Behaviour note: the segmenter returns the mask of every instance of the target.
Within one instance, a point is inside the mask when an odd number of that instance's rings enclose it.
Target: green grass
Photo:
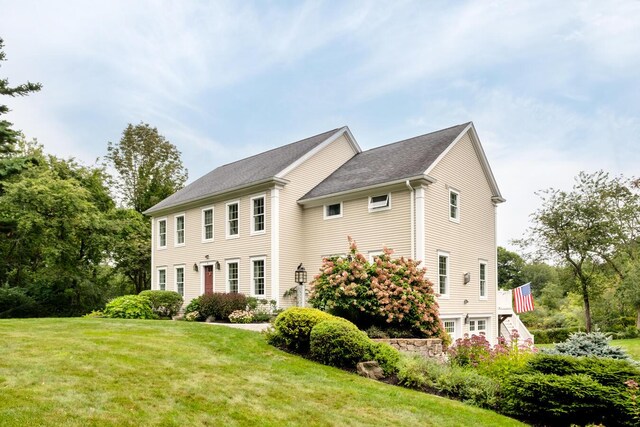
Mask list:
[[[128,426],[150,425],[173,426],[294,425],[317,426],[342,425],[500,426],[523,425],[495,413],[423,393],[380,383],[293,356],[268,346],[258,333],[194,323],[163,321],[141,321],[106,319],[31,319],[27,320],[0,320],[0,426],[76,426],[99,425]]]

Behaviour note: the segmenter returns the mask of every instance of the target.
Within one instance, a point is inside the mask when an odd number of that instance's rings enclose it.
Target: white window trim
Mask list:
[[[231,291],[229,279],[229,264],[236,263],[237,265],[237,273],[238,289],[238,293],[240,293],[240,258],[232,258],[234,259],[229,259],[225,260],[225,292],[229,293]]]
[[[266,256],[257,256],[253,257],[250,257],[250,287],[251,285],[250,294],[253,297],[258,297],[265,298],[267,293],[267,280],[266,282],[267,274],[267,269]],[[264,285],[264,294],[255,294],[254,271],[254,261],[263,261],[264,271],[263,275]]]
[[[163,217],[165,218],[160,218],[156,220],[157,227],[157,231],[156,229],[157,235],[158,246],[157,249],[159,250],[163,250],[167,248],[168,246],[168,224],[167,217]],[[165,224],[165,245],[163,246],[160,245],[161,240],[160,237],[160,226],[158,225],[162,222],[166,223]]]
[[[446,321],[450,321],[454,323],[454,332],[451,336],[453,342],[454,341],[459,338],[462,338],[462,317],[456,317],[441,317],[441,320],[444,328],[444,322]]]
[[[166,266],[156,267],[156,280],[155,289],[160,290],[161,290],[159,278],[160,278],[160,271],[164,271],[165,278],[164,283],[164,290],[168,290],[167,283],[168,276],[167,273],[167,268]]]
[[[250,198],[250,235],[261,235],[266,233],[266,212],[267,208],[266,199],[266,194],[262,194]],[[255,223],[254,218],[255,220],[254,209],[254,200],[263,198],[263,230],[255,231]]]
[[[389,210],[391,209],[391,193],[386,193],[388,194],[378,194],[373,196],[369,196],[368,201],[368,210],[370,213],[375,212]],[[385,196],[386,195],[387,197],[387,203],[386,205],[378,206],[373,206],[373,202],[372,201],[373,197]]]
[[[209,206],[202,209],[201,213],[201,217],[202,243],[214,242],[215,238],[215,211],[214,206]],[[205,220],[205,211],[209,211],[207,210],[211,210],[212,214],[212,221],[211,225],[212,229],[212,235],[211,239],[206,239]]]
[[[174,247],[180,247],[185,246],[186,240],[186,218],[185,213],[181,213],[174,215]],[[179,217],[183,218],[183,241],[182,243],[178,243],[178,218],[181,218]]]
[[[482,320],[485,321],[485,329],[480,332],[484,332],[483,336],[488,337],[490,328],[490,317],[476,316],[478,317],[470,317],[469,320],[469,324],[468,328],[469,330],[469,335],[479,335],[479,332],[477,328],[477,322]],[[471,326],[472,322],[476,322],[475,331],[471,331]]]
[[[236,239],[240,237],[240,200],[234,200],[236,201],[227,202],[225,206],[225,229],[226,239]],[[230,234],[229,213],[229,206],[234,205],[235,203],[237,206],[237,210],[238,216],[237,221],[238,227],[237,234],[233,235]]]
[[[370,263],[373,263],[375,257],[378,257],[385,254],[383,250],[374,250],[368,252],[368,258]]]
[[[479,287],[478,291],[480,300],[488,300],[488,261],[481,259],[478,265],[478,283]],[[481,272],[481,265],[484,265],[485,278],[484,279],[484,295],[482,295],[482,290],[481,279],[482,281]]]
[[[451,276],[450,255],[448,252],[442,251],[437,251],[437,278],[438,294],[440,294],[439,298],[446,299],[450,299],[450,282]],[[440,257],[446,257],[446,266],[447,270],[445,287],[447,292],[445,293],[440,293]]]
[[[338,202],[340,203],[332,203],[323,205],[323,218],[324,220],[340,218],[343,217],[344,208],[343,206],[343,202]],[[340,206],[340,214],[338,215],[330,215],[332,216],[327,215],[327,211],[329,206],[335,205],[337,204],[341,205]]]
[[[178,265],[174,265],[174,281],[173,279],[174,287],[174,291],[180,293],[178,289],[178,283],[177,279],[178,277],[177,273],[178,269],[182,268],[183,270],[183,281],[182,283],[183,287],[183,291],[181,295],[184,299],[184,297],[186,293],[186,269],[185,264],[176,264]]]
[[[448,216],[450,221],[452,222],[459,223],[460,221],[460,192],[457,190],[450,188],[449,187],[448,198],[447,206],[448,208]],[[457,195],[456,196],[457,203],[456,208],[457,216],[452,218],[451,213],[451,195],[452,193]]]

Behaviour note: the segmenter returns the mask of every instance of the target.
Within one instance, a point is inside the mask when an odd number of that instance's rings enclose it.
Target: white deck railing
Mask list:
[[[511,341],[512,330],[516,329],[520,337],[519,339],[523,341],[527,339],[534,340],[534,337],[522,322],[517,314],[513,311],[512,300],[512,290],[498,290],[497,299],[497,315],[511,315],[502,324],[500,334],[505,337],[509,341]]]

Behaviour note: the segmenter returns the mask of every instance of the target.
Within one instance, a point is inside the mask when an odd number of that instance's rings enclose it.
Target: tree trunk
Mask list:
[[[585,324],[586,332],[590,334],[592,327],[592,322],[590,310],[590,304],[589,300],[588,287],[586,281],[583,279],[581,279],[582,291],[584,304],[585,314]]]

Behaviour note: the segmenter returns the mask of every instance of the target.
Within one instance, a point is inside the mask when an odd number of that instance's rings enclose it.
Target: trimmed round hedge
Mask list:
[[[274,345],[282,346],[289,350],[302,354],[309,353],[310,334],[314,326],[323,321],[336,318],[334,316],[317,309],[297,307],[293,307],[286,310],[279,314],[276,318],[273,325],[274,331],[271,341]]]
[[[373,343],[364,332],[360,331],[354,324],[346,320],[336,318],[321,322],[314,326],[311,332],[310,339],[310,357],[319,362],[327,365],[344,368],[354,368],[357,363],[365,359],[372,353],[371,350]]]
[[[174,291],[150,290],[146,290],[139,293],[139,295],[149,298],[153,311],[158,317],[171,318],[179,313],[180,310],[184,301],[181,295]]]

